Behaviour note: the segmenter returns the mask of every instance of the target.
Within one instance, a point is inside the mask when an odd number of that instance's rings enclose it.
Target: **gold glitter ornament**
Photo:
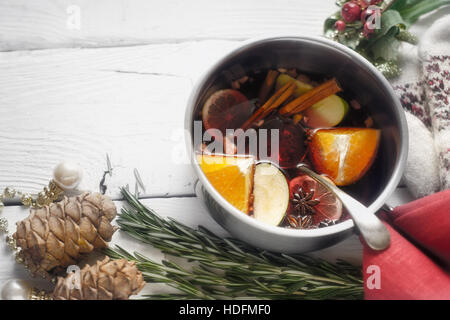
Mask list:
[[[4,190],[3,194],[4,198],[9,199],[14,198],[16,194],[16,190],[10,187],[6,187]]]
[[[0,218],[0,232],[3,232],[8,233],[8,221],[4,218]]]
[[[52,295],[43,290],[39,290],[35,288],[31,288],[28,298],[30,300],[53,300],[53,299]]]
[[[39,192],[36,200],[36,204],[38,207],[42,207],[48,204],[50,203],[48,202],[53,202],[51,198],[47,197],[45,192],[41,191],[42,192]]]
[[[28,206],[32,206],[33,202],[32,196],[31,195],[27,193],[28,194],[23,194],[21,198],[21,201],[23,205]]]
[[[52,203],[59,199],[59,198],[65,191],[57,185],[54,180],[51,180],[48,185],[48,187],[45,187],[43,191],[39,192],[35,200],[34,201],[30,194],[22,194],[22,202],[25,206],[38,207],[43,207]]]
[[[23,205],[33,207],[43,207],[52,203],[59,199],[62,194],[66,191],[73,190],[79,185],[83,174],[81,169],[78,165],[68,162],[60,162],[55,168],[53,174],[53,179],[49,182],[48,186],[38,193],[35,200],[30,194],[21,192],[9,187],[5,188],[3,192],[0,196],[0,206],[3,205],[2,200],[4,199],[11,199],[17,196],[19,196]]]
[[[18,264],[22,264],[24,263],[24,259],[18,254],[15,255],[15,260]],[[26,269],[29,269],[28,266],[25,266]]]
[[[12,251],[17,251],[17,248],[15,240],[13,237],[8,235],[6,238],[6,242],[9,247]]]
[[[377,62],[373,64],[383,73],[384,77],[385,76],[388,78],[393,78],[399,76],[401,73],[401,69],[396,62],[392,60],[390,60],[383,62],[379,63]]]

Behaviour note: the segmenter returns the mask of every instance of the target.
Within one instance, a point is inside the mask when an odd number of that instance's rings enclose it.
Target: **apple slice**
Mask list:
[[[328,97],[323,99],[304,111],[303,115],[304,122],[308,127],[312,128],[329,127],[333,127],[339,124],[343,119],[347,113],[349,109],[349,105],[345,100],[340,97],[336,95],[332,95]]]
[[[275,226],[279,225],[285,216],[289,203],[289,187],[286,179],[283,173],[275,166],[269,163],[261,163],[256,165],[254,179],[254,187],[253,192],[254,200],[253,204],[254,218],[259,221]]]
[[[277,79],[276,84],[276,90],[277,90],[289,82],[294,81],[297,87],[293,94],[296,98],[297,97],[309,91],[313,88],[313,86],[309,84],[295,79],[286,74],[280,74]]]

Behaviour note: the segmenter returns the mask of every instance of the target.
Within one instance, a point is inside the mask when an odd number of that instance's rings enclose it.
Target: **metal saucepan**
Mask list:
[[[355,228],[353,220],[349,219],[335,225],[317,229],[305,230],[290,229],[266,225],[244,214],[230,204],[217,192],[204,175],[195,156],[193,135],[194,131],[194,122],[206,99],[216,90],[229,86],[230,80],[237,80],[251,71],[273,68],[296,68],[302,72],[337,78],[344,91],[354,97],[368,112],[382,133],[379,152],[370,172],[364,179],[365,191],[359,185],[349,188],[348,193],[363,194],[363,199],[359,199],[370,211],[375,212],[380,209],[395,189],[401,178],[407,157],[408,135],[407,125],[403,110],[398,99],[389,83],[375,67],[360,55],[342,45],[320,37],[276,37],[246,42],[241,46],[225,56],[206,72],[193,89],[186,109],[185,128],[188,133],[186,140],[193,167],[198,179],[196,186],[196,194],[202,198],[213,218],[233,236],[260,248],[278,252],[297,253],[320,249],[337,243],[352,234]]]

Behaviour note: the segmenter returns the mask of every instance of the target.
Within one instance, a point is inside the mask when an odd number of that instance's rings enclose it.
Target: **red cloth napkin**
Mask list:
[[[450,190],[446,190],[395,208],[393,212],[385,214],[382,218],[391,235],[391,244],[389,248],[383,251],[374,251],[364,244],[363,255],[363,266],[365,299],[373,300],[388,299],[450,299]]]

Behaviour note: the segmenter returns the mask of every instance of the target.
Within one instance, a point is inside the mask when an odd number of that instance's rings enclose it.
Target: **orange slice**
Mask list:
[[[238,129],[252,114],[252,105],[244,95],[239,91],[231,89],[225,89],[223,90],[218,90],[209,97],[205,103],[202,110],[202,119],[206,130],[211,129],[217,129],[221,131],[224,136],[227,129]]]
[[[337,186],[344,186],[352,184],[356,182],[365,174],[372,164],[376,155],[380,138],[380,130],[365,128],[334,128],[332,129],[323,129],[316,131],[313,135],[309,144],[311,161],[317,171],[330,177]]]
[[[253,157],[249,156],[212,155],[201,154],[197,156],[198,161],[202,170],[210,182],[219,193],[231,204],[241,211],[247,214],[249,213],[250,201],[253,184],[255,161]]]

